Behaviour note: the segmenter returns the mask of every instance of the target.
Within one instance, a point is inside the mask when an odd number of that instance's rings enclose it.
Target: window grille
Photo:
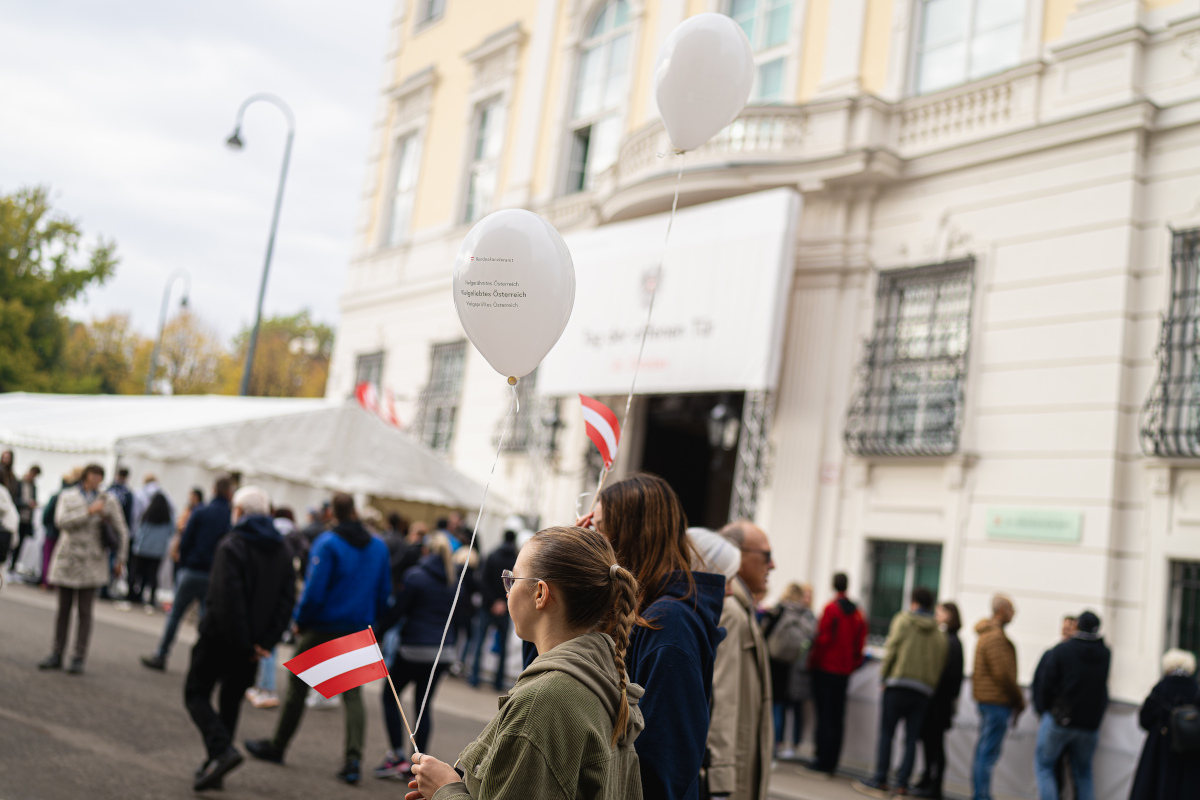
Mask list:
[[[868,588],[867,616],[869,635],[878,642],[886,638],[892,617],[910,605],[912,591],[919,586],[929,589],[936,597],[939,590],[942,549],[942,545],[901,542],[877,542],[871,543],[870,558],[871,583]]]
[[[520,408],[503,445],[503,451],[509,453],[523,453],[528,451],[534,443],[535,427],[539,420],[538,415],[539,404],[536,397],[537,369],[519,380],[516,389]],[[507,416],[507,412],[498,420],[494,439],[495,443],[499,443]]]
[[[1200,562],[1176,562],[1171,565],[1172,573],[1169,617],[1168,647],[1188,650],[1200,657]]]
[[[1026,0],[924,0],[921,4],[914,88],[917,93],[929,93],[960,84],[1011,68],[1019,63],[1023,44]]]
[[[860,372],[860,388],[850,408],[845,433],[846,449],[857,455],[947,455],[957,451],[967,367],[973,288],[974,259],[881,273],[876,300],[875,336],[867,342]]]
[[[1143,453],[1163,457],[1200,457],[1200,302],[1200,258],[1200,228],[1173,233],[1170,306],[1162,322],[1158,352],[1159,374],[1142,411],[1141,442]]]
[[[417,434],[424,443],[436,451],[447,452],[452,444],[458,407],[460,401],[465,367],[466,340],[437,344],[432,346],[429,382],[421,392],[416,426]]]
[[[632,27],[627,0],[609,0],[597,12],[583,43],[577,64],[571,120],[570,154],[566,191],[572,193],[590,189],[596,176],[612,165],[618,154],[623,116],[622,109],[627,91]]]
[[[384,354],[381,350],[377,352],[358,355],[356,361],[356,370],[355,387],[364,383],[372,384],[378,389],[381,385]]]
[[[742,27],[751,43],[756,63],[756,75],[750,102],[758,104],[780,103],[783,99],[785,70],[793,0],[729,0],[725,12]]]

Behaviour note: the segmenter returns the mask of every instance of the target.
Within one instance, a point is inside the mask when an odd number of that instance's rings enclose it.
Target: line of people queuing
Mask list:
[[[760,617],[755,598],[764,596],[774,563],[766,532],[742,520],[717,533],[689,530],[679,500],[668,483],[643,474],[610,485],[578,527],[545,529],[517,553],[511,540],[484,562],[485,573],[516,555],[497,577],[505,615],[525,645],[525,667],[494,720],[453,766],[428,754],[431,719],[416,709],[415,751],[406,744],[393,700],[382,696],[390,747],[376,775],[409,779],[409,798],[530,797],[766,798],[772,757],[794,753],[803,727],[803,697],[812,696],[817,709],[813,774],[833,775],[840,759],[849,676],[863,664],[867,629],[862,613],[847,596],[847,576],[834,576],[835,597],[816,619],[805,587],[791,586],[778,606]],[[204,610],[185,685],[186,705],[204,740],[208,756],[194,774],[194,789],[216,788],[244,758],[232,744],[241,702],[279,641],[291,629],[299,652],[371,625],[398,630],[400,643],[387,665],[399,688],[415,682],[417,700],[430,696],[446,666],[433,664],[459,576],[479,565],[442,530],[415,542],[393,529],[390,544],[364,527],[348,494],[334,495],[330,528],[309,539],[297,530],[285,540],[265,492],[218,481],[212,502],[192,514],[180,543],[181,561],[207,581]],[[952,723],[963,671],[958,609],[919,587],[890,625],[881,671],[883,693],[876,773],[855,786],[870,795],[940,796],[945,764],[943,737]],[[1036,769],[1041,798],[1059,798],[1059,761],[1066,754],[1077,798],[1091,798],[1091,761],[1107,699],[1108,654],[1095,613],[1083,613],[1072,636],[1045,655],[1032,691],[1040,720]],[[76,658],[86,651],[85,594],[109,581],[104,522],[118,532],[110,550],[118,573],[126,550],[121,507],[112,494],[98,492],[104,470],[90,464],[78,485],[61,493],[55,516],[62,540],[56,551],[77,577],[50,568],[61,594],[54,655],[61,666],[72,599],[80,602]],[[1198,784],[1187,719],[1176,712],[1196,702],[1195,661],[1169,652],[1166,675],[1142,709],[1142,724],[1149,730],[1132,797],[1182,797]],[[995,597],[992,617],[979,623],[972,689],[982,718],[974,765],[975,798],[990,798],[990,778],[1008,728],[1024,709],[1013,645],[1004,632],[1016,612],[1008,597]],[[292,676],[274,737],[244,743],[252,757],[281,764],[303,717],[308,686]],[[347,723],[341,781],[361,780],[366,728],[360,688],[342,694]],[[172,612],[158,650],[145,665],[162,670],[178,623]],[[890,784],[894,731],[905,723],[905,754]],[[917,741],[925,743],[926,775],[910,788]],[[503,610],[493,602],[479,605],[492,625]],[[193,547],[212,552],[205,569]],[[788,720],[793,724],[790,748],[783,744]],[[457,645],[457,625],[452,625],[446,644]]]

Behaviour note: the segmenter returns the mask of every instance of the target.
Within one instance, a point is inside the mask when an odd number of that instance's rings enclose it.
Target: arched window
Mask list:
[[[628,85],[631,38],[631,27],[628,0],[608,0],[596,13],[581,47],[575,79],[571,118],[571,155],[566,188],[569,193],[589,189],[595,176],[610,166],[616,160],[622,125],[622,109]]]
[[[729,0],[727,13],[744,29],[751,43],[756,63],[756,79],[750,102],[761,104],[780,103],[783,99],[785,70],[787,58],[792,6],[791,0]]]

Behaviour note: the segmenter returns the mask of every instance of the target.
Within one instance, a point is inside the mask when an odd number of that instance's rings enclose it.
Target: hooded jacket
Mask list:
[[[217,544],[231,528],[231,509],[229,501],[218,494],[206,505],[196,510],[190,515],[179,545],[179,567],[206,573],[211,569]]]
[[[433,662],[452,606],[455,589],[454,583],[448,583],[445,564],[438,554],[429,554],[404,573],[402,584],[397,588],[393,605],[380,621],[380,631],[386,631],[400,619],[405,619],[400,631],[401,655],[408,661]],[[447,633],[446,645],[454,645],[457,639],[457,628],[452,625]]]
[[[867,636],[867,626],[860,609],[841,592],[837,597],[825,607],[819,622],[817,635],[810,653],[810,669],[837,675],[849,676],[863,664],[863,651]]]
[[[521,673],[513,689],[499,700],[500,711],[479,737],[461,752],[459,763],[464,779],[439,788],[431,800],[460,800],[511,797],[535,800],[641,800],[642,795],[635,742],[643,728],[642,713],[638,706],[644,690],[635,683],[628,683],[625,696],[619,692],[613,641],[606,634],[592,632],[563,643],[539,657]],[[619,703],[629,703],[629,721],[624,735],[613,748],[611,740]]]
[[[938,684],[945,664],[947,652],[947,640],[939,628],[932,614],[910,611],[899,612],[892,619],[885,647],[885,654],[881,667],[881,677],[887,687],[913,689],[927,696],[932,696]]]
[[[1077,633],[1074,638],[1058,644],[1045,655],[1036,672],[1032,690],[1034,706],[1039,715],[1049,711],[1060,726],[1092,731],[1098,730],[1108,704],[1107,682],[1111,663],[1111,653],[1101,637]]]
[[[976,624],[975,630],[979,637],[976,649],[972,681],[974,699],[979,703],[1010,706],[1019,713],[1025,706],[1024,696],[1017,682],[1018,671],[1015,647],[1005,634],[1002,627],[991,619],[985,619]]]
[[[277,644],[287,626],[295,600],[295,576],[290,552],[269,517],[261,514],[244,518],[219,544],[213,560],[207,596],[207,611],[200,621],[199,631],[202,638],[219,640],[235,652],[249,654],[256,645],[268,651]]]
[[[380,538],[373,537],[358,520],[348,520],[339,523],[333,530],[323,533],[314,541],[309,557],[305,587],[295,613],[295,620],[299,629],[329,632],[358,632],[370,626],[387,608],[391,595],[390,561],[387,546]]]

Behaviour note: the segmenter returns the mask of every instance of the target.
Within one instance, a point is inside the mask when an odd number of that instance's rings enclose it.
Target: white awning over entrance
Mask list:
[[[793,266],[794,243],[802,199],[793,189],[778,189],[688,208],[678,212],[671,235],[637,386],[638,394],[660,394],[773,389],[777,383]],[[540,394],[559,396],[580,392],[592,395],[619,395],[629,392],[658,260],[661,256],[668,218],[662,214],[566,235],[578,279],[574,310],[563,336],[538,369],[537,389]]]

